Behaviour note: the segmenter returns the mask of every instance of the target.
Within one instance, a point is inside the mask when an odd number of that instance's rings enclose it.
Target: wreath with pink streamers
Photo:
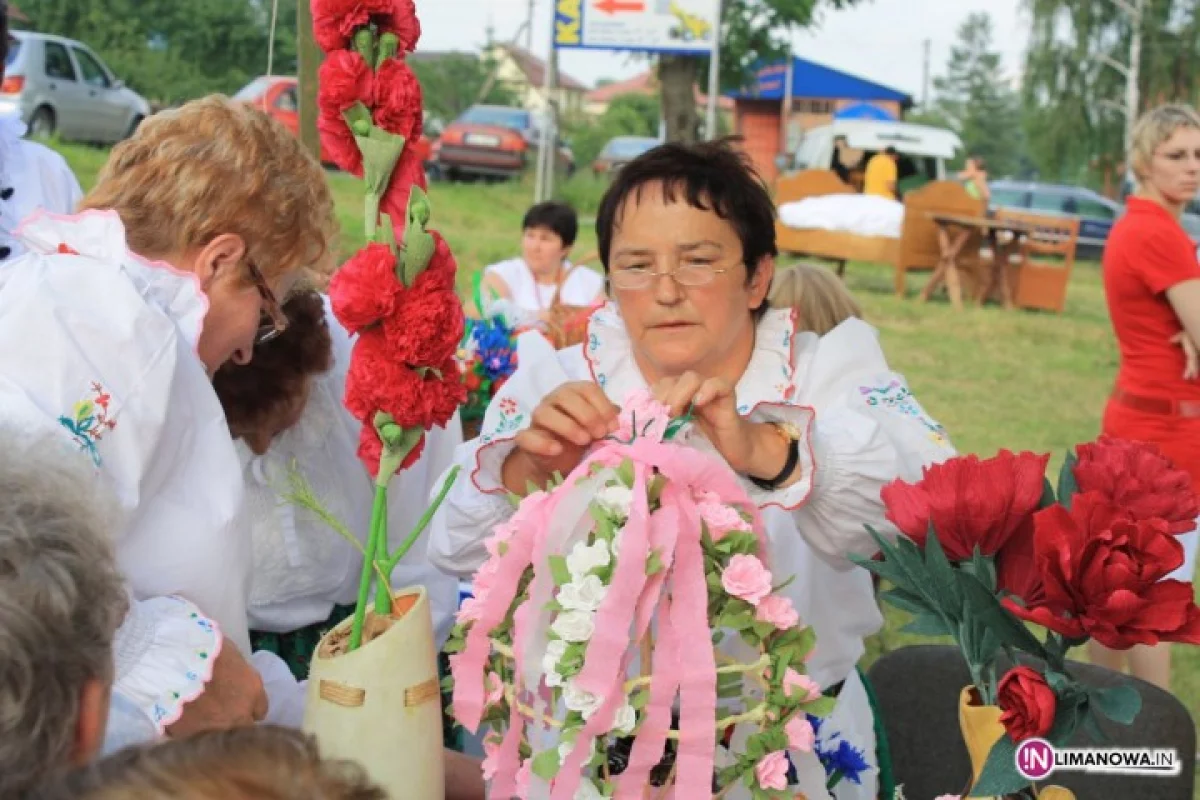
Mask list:
[[[805,661],[815,642],[765,564],[766,545],[759,513],[724,462],[677,442],[691,430],[687,418],[675,420],[646,393],[627,402],[620,429],[554,489],[526,496],[509,522],[497,527],[487,544],[490,557],[474,577],[474,596],[463,604],[451,641],[455,718],[472,732],[486,726],[484,772],[494,798],[644,798],[647,785],[680,798],[721,796],[740,783],[755,798],[787,798],[789,751],[812,751],[814,735],[807,715],[824,716],[834,704],[806,674]],[[734,726],[748,726],[749,736],[732,737]]]

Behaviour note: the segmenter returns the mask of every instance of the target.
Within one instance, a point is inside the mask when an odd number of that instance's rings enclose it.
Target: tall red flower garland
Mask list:
[[[366,245],[333,276],[329,289],[334,315],[356,338],[347,377],[345,406],[362,424],[358,453],[376,480],[376,494],[349,648],[360,647],[368,595],[376,574],[388,576],[416,537],[415,532],[396,554],[387,553],[387,485],[395,473],[413,464],[423,452],[425,433],[434,426],[445,427],[467,396],[454,356],[463,332],[463,312],[455,290],[456,263],[442,236],[425,228],[430,215],[422,160],[413,144],[422,135],[422,86],[404,59],[415,47],[421,33],[413,0],[312,0],[315,39],[327,53],[319,72],[318,125],[324,150],[340,168],[364,179]],[[391,591],[380,585],[375,592],[375,612],[390,613]]]

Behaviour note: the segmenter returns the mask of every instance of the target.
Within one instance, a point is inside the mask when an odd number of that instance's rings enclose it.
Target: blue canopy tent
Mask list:
[[[834,120],[860,120],[895,121],[896,117],[885,109],[869,103],[860,103],[847,106],[834,113]]]

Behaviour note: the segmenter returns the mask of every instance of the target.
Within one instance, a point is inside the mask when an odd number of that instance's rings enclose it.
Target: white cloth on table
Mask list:
[[[811,197],[781,205],[778,211],[780,221],[787,227],[795,229],[814,229],[850,233],[865,236],[900,239],[902,233],[905,208],[903,204],[891,199],[878,196],[846,193]]]
[[[313,514],[286,501],[289,471],[295,467],[325,508],[365,545],[373,504],[374,482],[357,455],[360,425],[342,404],[353,340],[333,315],[326,299],[326,316],[333,344],[333,369],[314,380],[308,402],[297,424],[277,437],[263,456],[256,456],[242,441],[237,441],[246,487],[245,535],[253,541],[254,563],[249,612],[252,629],[283,634],[328,619],[335,606],[355,603],[362,565],[362,553]],[[457,446],[462,442],[461,424],[456,414],[445,427],[429,430],[423,452],[415,464],[392,479],[388,492],[388,547],[393,552],[405,540],[427,508],[429,495],[437,493],[443,473],[451,466]],[[440,648],[452,627],[458,599],[457,580],[432,566],[427,557],[428,531],[420,537],[392,574],[393,587],[423,585],[427,590],[434,623],[435,643]]]
[[[789,487],[769,493],[744,480],[743,486],[761,508],[769,540],[770,564],[777,581],[797,576],[784,591],[817,636],[817,647],[808,666],[813,678],[825,688],[846,680],[846,688],[855,685],[854,667],[864,651],[863,639],[883,625],[869,573],[848,561],[848,554],[871,555],[877,550],[865,527],[869,524],[888,537],[898,534],[885,518],[879,490],[894,479],[917,480],[923,467],[955,455],[944,429],[923,410],[901,376],[889,370],[874,329],[859,320],[846,321],[824,337],[795,333],[791,311],[771,311],[758,324],[754,353],[735,391],[740,412],[756,422],[787,421],[801,428],[801,480]],[[647,385],[637,368],[618,308],[611,304],[592,316],[586,345],[555,352],[539,335],[519,337],[519,368],[492,401],[485,417],[480,438],[460,446],[456,459],[472,480],[456,485],[432,525],[431,558],[442,568],[467,577],[488,557],[483,543],[493,528],[513,514],[499,475],[515,435],[529,424],[530,414],[547,394],[566,381],[593,380],[618,404],[632,391]],[[872,714],[864,691],[840,693],[835,717],[853,719],[854,731],[872,731],[869,741],[854,742],[874,765]],[[839,799],[873,796],[877,777],[874,766],[861,785],[838,786],[833,795]],[[711,445],[697,432],[691,443],[712,453]]]
[[[24,138],[27,128],[17,112],[0,113],[0,255],[4,255],[3,247],[9,250],[1,261],[10,261],[25,252],[25,247],[15,234],[20,222],[38,209],[63,214],[73,213],[82,198],[82,191],[72,171],[63,157],[44,145]],[[2,195],[11,191],[6,198]]]
[[[118,563],[139,608],[148,603],[155,641],[161,641],[170,619],[192,620],[190,606],[154,599],[174,595],[187,599],[216,624],[209,636],[217,653],[222,633],[247,655],[249,650],[245,610],[251,547],[234,522],[243,497],[238,462],[220,404],[195,349],[209,305],[196,280],[163,264],[151,264],[128,251],[122,222],[114,212],[88,212],[71,218],[37,211],[20,229],[28,253],[0,268],[0,342],[9,343],[0,354],[0,417],[33,430],[54,432],[75,456],[91,460],[97,477],[116,496],[121,514],[111,530]],[[115,684],[116,692],[130,691],[148,716],[160,724],[177,717],[186,698],[171,695],[172,680],[160,672],[163,662],[146,656],[132,662]],[[116,635],[114,650],[149,653],[139,615],[132,612]],[[195,654],[181,644],[172,671],[200,671]],[[151,696],[162,708],[145,707]]]
[[[485,274],[491,274],[503,279],[510,291],[513,304],[526,315],[533,314],[549,309],[554,300],[555,292],[559,291],[559,302],[566,305],[590,306],[604,290],[604,278],[592,269],[564,262],[563,269],[567,271],[560,290],[557,283],[543,284],[536,281],[532,272],[523,258],[514,258],[485,267]]]

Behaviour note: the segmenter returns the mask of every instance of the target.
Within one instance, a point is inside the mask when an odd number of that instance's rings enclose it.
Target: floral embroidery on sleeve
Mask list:
[[[881,387],[863,386],[859,389],[867,405],[912,418],[926,428],[932,441],[940,446],[949,442],[946,430],[924,410],[908,388],[901,381],[893,379],[890,383]]]
[[[95,466],[99,467],[102,462],[97,446],[106,432],[115,428],[117,424],[109,415],[110,396],[99,383],[93,382],[91,386],[91,396],[76,403],[73,408],[71,416],[59,416],[59,423],[69,431],[82,450],[89,454]]]
[[[517,431],[523,426],[525,415],[519,412],[518,402],[512,397],[504,397],[498,401],[497,408],[499,415],[499,419],[494,429],[479,438],[482,444],[486,444],[498,437],[506,438],[502,435]]]

